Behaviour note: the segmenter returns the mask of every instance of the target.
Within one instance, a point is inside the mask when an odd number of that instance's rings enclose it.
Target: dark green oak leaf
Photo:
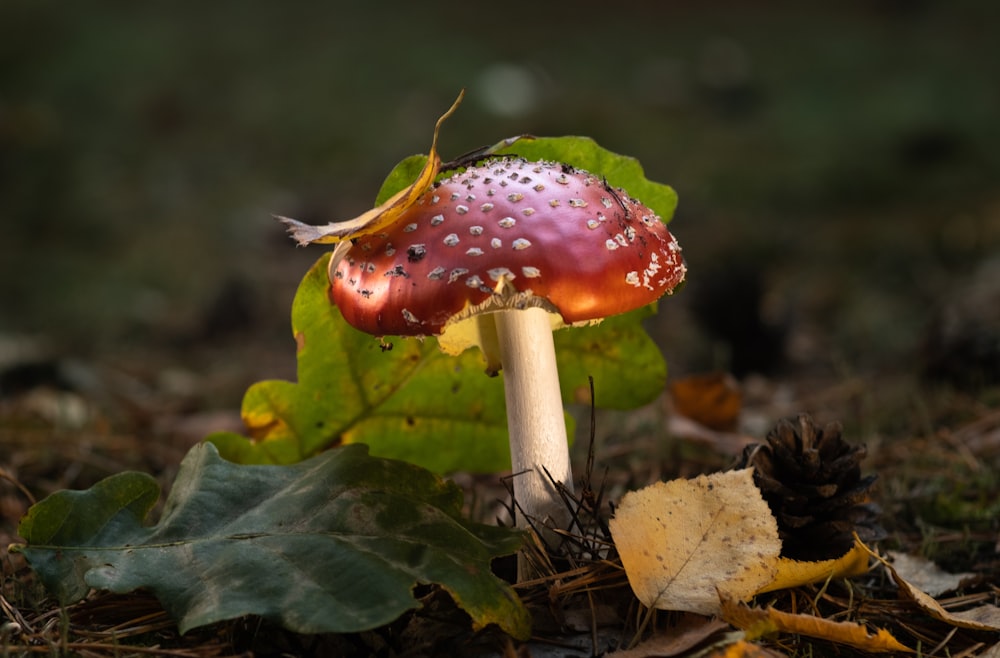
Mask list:
[[[83,598],[92,587],[122,593],[145,587],[155,594],[183,631],[246,615],[260,615],[299,633],[356,632],[381,626],[420,606],[411,593],[417,583],[439,584],[469,614],[476,629],[492,623],[517,638],[529,634],[530,617],[510,587],[489,571],[492,558],[517,551],[522,537],[513,530],[471,523],[461,518],[462,494],[456,485],[408,463],[371,457],[363,445],[345,446],[290,466],[240,466],[222,459],[212,444],[195,446],[183,461],[159,522],[148,527],[143,521],[160,494],[154,479],[139,473],[116,474],[85,491],[59,491],[31,508],[18,530],[28,543],[18,546],[49,589],[66,603]]]

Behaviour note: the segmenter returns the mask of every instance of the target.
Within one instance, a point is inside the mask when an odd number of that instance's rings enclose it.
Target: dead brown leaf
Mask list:
[[[691,615],[691,619],[677,628],[670,629],[656,634],[632,648],[609,653],[607,658],[669,658],[682,655],[706,643],[712,636],[719,636],[715,642],[725,641],[726,631],[731,629],[729,624],[721,620]]]
[[[992,605],[985,605],[959,612],[951,612],[947,610],[934,598],[909,582],[899,574],[891,563],[881,556],[873,552],[868,551],[887,568],[899,588],[900,593],[933,618],[957,627],[980,631],[1000,631],[1000,607]]]
[[[900,552],[888,551],[887,554],[892,561],[892,565],[895,572],[913,586],[933,597],[958,588],[963,580],[973,578],[977,575],[969,572],[961,573],[949,573],[941,569],[933,562],[925,558]]]
[[[673,381],[670,386],[670,391],[676,412],[712,430],[727,432],[736,431],[742,406],[742,392],[733,376],[724,372],[714,372],[687,376]]]

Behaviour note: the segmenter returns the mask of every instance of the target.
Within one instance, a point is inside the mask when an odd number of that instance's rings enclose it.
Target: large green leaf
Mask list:
[[[470,616],[476,628],[492,623],[520,639],[528,635],[530,618],[511,588],[489,571],[492,558],[517,551],[522,538],[511,530],[467,522],[461,518],[462,494],[456,486],[405,462],[370,457],[364,446],[346,446],[291,466],[239,466],[221,459],[212,444],[194,447],[183,462],[158,524],[147,527],[142,522],[159,495],[155,480],[143,474],[125,473],[108,478],[86,491],[56,493],[31,508],[18,527],[27,544],[19,547],[46,585],[65,602],[79,600],[93,587],[121,593],[146,587],[178,621],[181,631],[250,614],[271,619],[298,633],[355,632],[382,626],[419,605],[411,593],[417,582],[441,585]]]
[[[641,325],[641,320],[654,312],[654,307],[650,306],[632,312],[609,318],[597,325],[560,330],[554,336],[563,400],[568,403],[590,405],[589,375],[594,377],[596,406],[609,409],[630,409],[652,400],[663,390],[667,374],[666,364],[659,349]]]
[[[456,358],[440,353],[435,340],[393,339],[393,350],[387,351],[374,339],[349,327],[328,299],[327,261],[326,255],[313,266],[300,285],[292,309],[293,330],[298,346],[298,382],[267,381],[254,384],[245,395],[242,412],[251,440],[229,432],[209,436],[226,458],[245,463],[294,463],[333,445],[352,442],[367,442],[375,455],[404,459],[443,474],[459,470],[479,472],[501,471],[509,466],[502,378],[486,378],[480,354],[471,350]],[[667,370],[660,352],[640,324],[653,311],[649,308],[612,318],[599,325],[558,331],[555,340],[564,402],[589,404],[588,375],[595,378],[598,405],[609,408],[630,408],[653,400],[663,389]],[[527,157],[565,161],[607,178],[650,204],[666,220],[677,202],[672,188],[647,181],[637,161],[606,151],[587,138],[524,138],[505,141],[481,153],[512,150]],[[426,156],[407,157],[388,175],[376,199],[377,205],[412,183],[426,161]]]
[[[298,383],[275,380],[259,382],[250,387],[243,401],[242,415],[252,441],[233,433],[218,433],[209,437],[226,458],[245,463],[292,463],[336,444],[356,442],[369,444],[374,455],[403,459],[441,473],[461,470],[487,472],[505,469],[510,462],[502,379],[486,377],[480,355],[470,350],[457,358],[442,354],[434,340],[392,339],[392,350],[384,349],[378,340],[349,326],[328,298],[327,264],[329,256],[325,254],[308,272],[296,294],[292,311],[293,329],[298,347]]]

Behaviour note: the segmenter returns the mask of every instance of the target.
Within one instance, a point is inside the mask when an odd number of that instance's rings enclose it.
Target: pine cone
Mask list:
[[[754,480],[777,520],[782,544],[782,556],[797,560],[810,561],[838,558],[853,546],[853,532],[866,542],[884,538],[885,532],[877,523],[878,507],[868,501],[868,495],[878,476],[861,477],[860,463],[867,453],[865,445],[852,446],[842,439],[840,423],[831,423],[819,428],[807,414],[781,419],[767,435],[767,445],[758,444],[747,446],[741,458],[739,467],[755,466]]]

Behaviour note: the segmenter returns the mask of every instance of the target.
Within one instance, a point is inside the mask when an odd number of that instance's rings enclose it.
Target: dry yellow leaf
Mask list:
[[[830,560],[812,561],[798,561],[782,557],[778,560],[775,578],[756,593],[761,593],[795,587],[832,578],[848,577],[862,574],[868,571],[869,551],[857,537],[854,546],[842,557]]]
[[[775,520],[753,481],[752,469],[742,469],[685,480],[662,482],[624,496],[609,525],[632,589],[646,607],[711,614],[719,612],[719,594],[724,593],[739,600],[748,599],[773,579],[781,546]]]
[[[838,622],[810,615],[788,613],[769,608],[751,608],[734,597],[722,594],[721,617],[736,627],[745,630],[749,641],[772,633],[791,633],[843,644],[865,651],[874,653],[895,652],[914,652],[901,643],[887,630],[879,629],[872,633],[862,624],[847,622]]]
[[[286,217],[275,217],[285,225],[291,236],[302,246],[309,244],[340,243],[349,239],[375,233],[394,223],[431,185],[440,170],[441,160],[436,148],[439,131],[443,122],[455,112],[464,97],[464,89],[449,109],[436,122],[429,154],[426,163],[413,183],[394,195],[382,204],[350,220],[330,223],[323,226],[314,226]]]

